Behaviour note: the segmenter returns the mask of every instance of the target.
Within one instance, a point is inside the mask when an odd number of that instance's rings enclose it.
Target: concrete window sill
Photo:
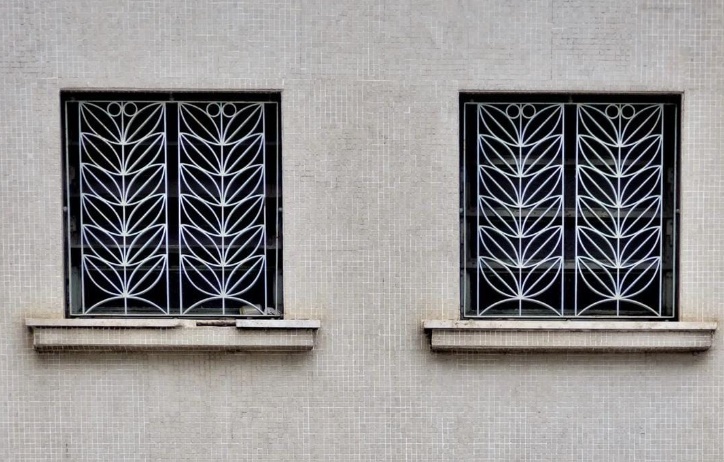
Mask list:
[[[717,327],[717,322],[649,322],[627,321],[454,321],[428,320],[423,323],[424,329],[430,333],[432,351],[482,352],[521,352],[525,351],[556,352],[695,352],[708,350],[711,346],[713,335]]]
[[[26,325],[32,332],[34,349],[40,351],[204,351],[298,352],[314,349],[315,332],[321,327],[319,320],[191,320],[169,319],[41,319],[26,319]]]

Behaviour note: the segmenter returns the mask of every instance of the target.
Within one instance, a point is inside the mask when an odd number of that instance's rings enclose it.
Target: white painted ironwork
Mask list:
[[[130,305],[137,304],[153,307],[160,313],[168,313],[167,236],[166,208],[166,143],[163,129],[165,116],[164,105],[156,103],[112,102],[108,103],[81,103],[79,108],[80,184],[81,219],[81,292],[85,298],[86,286],[92,286],[104,295],[93,300],[84,300],[81,304],[83,314],[94,314],[107,306],[121,308],[123,314],[128,314]],[[158,285],[166,288],[157,292]]]
[[[562,301],[559,297],[555,305],[541,295],[553,291],[562,293],[563,197],[563,150],[562,135],[563,111],[561,105],[547,105],[515,104],[507,105],[481,104],[478,109],[479,119],[478,152],[478,281],[497,293],[496,301],[478,308],[478,315],[496,312],[524,314],[524,306],[529,303],[559,316]]]
[[[70,307],[73,315],[244,316],[277,316],[276,300],[268,300],[268,280],[265,170],[266,166],[265,104],[250,102],[194,102],[87,101],[75,103],[77,121],[66,122],[77,133],[68,133],[69,158],[67,164],[69,208]],[[274,266],[278,259],[274,248]]]
[[[598,104],[594,105],[578,105],[577,110],[576,241],[576,316],[600,309],[619,315],[623,312],[647,312],[655,317],[662,314],[661,294],[663,229],[662,209],[663,195],[663,109],[663,105]],[[587,299],[580,295],[585,291],[596,295]]]
[[[476,181],[472,193],[477,197],[475,215],[477,237],[473,249],[476,260],[475,276],[469,283],[474,294],[465,315],[475,317],[668,317],[673,314],[664,305],[664,242],[666,235],[664,213],[665,168],[663,104],[617,104],[470,103],[475,109],[475,175],[468,169],[466,181]]]
[[[179,148],[180,222],[179,231],[181,270],[181,287],[183,314],[192,314],[195,310],[202,311],[208,307],[220,309],[222,315],[239,313],[241,309],[253,310],[262,315],[267,306],[265,294],[262,305],[257,305],[243,296],[261,279],[264,283],[266,237],[264,217],[264,141],[263,106],[258,104],[211,103],[205,104],[180,103],[179,107]],[[182,289],[189,286],[195,289],[193,295]]]

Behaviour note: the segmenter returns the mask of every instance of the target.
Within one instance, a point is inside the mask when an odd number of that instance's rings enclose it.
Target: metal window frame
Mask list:
[[[679,250],[678,233],[680,218],[679,208],[680,180],[680,146],[682,93],[560,93],[548,92],[538,93],[516,92],[462,92],[459,96],[459,136],[460,162],[459,166],[460,228],[460,314],[462,319],[567,319],[571,320],[604,319],[677,320],[679,316],[679,290],[678,283]],[[476,284],[467,280],[471,271],[468,267],[473,239],[478,240],[477,236],[471,236],[469,210],[471,202],[470,191],[470,154],[472,144],[465,105],[506,104],[559,104],[563,105],[606,104],[659,104],[673,107],[674,119],[667,122],[667,144],[661,148],[663,152],[670,151],[668,162],[673,164],[674,177],[670,183],[669,197],[662,198],[661,213],[662,218],[667,207],[672,211],[672,229],[670,234],[663,228],[661,241],[671,239],[672,278],[670,295],[665,294],[662,283],[660,298],[670,297],[671,311],[663,316],[614,316],[606,315],[576,316],[565,314],[561,316],[520,314],[515,316],[507,313],[481,317],[475,304]],[[572,182],[578,183],[578,173],[572,178],[564,177],[562,181],[565,189]],[[571,128],[567,125],[563,127],[564,137],[570,137]],[[561,295],[566,300],[571,299],[564,288]],[[570,206],[564,204],[564,213],[571,213]],[[563,143],[568,147],[571,142],[567,138]],[[576,162],[578,154],[577,147],[574,143]],[[566,301],[562,301],[561,310],[566,306]],[[666,178],[662,178],[662,185],[667,183]],[[481,270],[475,267],[476,274]]]
[[[142,91],[88,90],[61,90],[60,95],[61,129],[63,150],[62,161],[65,311],[66,317],[109,317],[132,318],[176,317],[183,318],[281,318],[283,314],[283,285],[282,158],[281,91]],[[92,102],[147,103],[161,103],[165,111],[170,105],[177,111],[175,116],[177,121],[183,104],[197,104],[229,103],[238,109],[244,105],[260,105],[262,111],[259,117],[263,124],[274,125],[270,130],[261,129],[262,156],[269,156],[267,161],[262,157],[263,170],[260,186],[263,192],[261,211],[261,220],[275,220],[263,226],[264,239],[270,230],[276,233],[273,243],[264,242],[262,248],[264,269],[260,277],[270,286],[263,290],[265,300],[256,306],[256,310],[191,313],[184,313],[181,304],[171,305],[172,300],[180,300],[181,295],[169,298],[165,313],[137,312],[129,313],[107,312],[82,313],[77,311],[85,309],[73,297],[73,270],[74,266],[71,233],[73,222],[72,213],[81,213],[81,209],[73,208],[72,200],[79,201],[71,191],[71,140],[80,135],[80,125],[69,122],[68,103],[87,103]],[[165,163],[164,169],[179,172],[180,155],[180,124],[172,134],[173,139],[163,139],[163,151],[173,144],[176,150]],[[179,233],[182,218],[179,214],[174,221],[169,223],[165,234]],[[182,191],[180,183],[175,186],[180,208]],[[169,126],[164,118],[162,130],[167,137]],[[166,204],[164,212],[167,220],[172,204]],[[81,148],[78,146],[75,161],[81,162]],[[166,291],[180,291],[178,286],[174,289],[169,281]],[[163,181],[168,182],[171,174],[166,172]],[[273,181],[266,178],[273,174]],[[76,174],[80,176],[80,165]],[[71,127],[76,130],[71,134]]]

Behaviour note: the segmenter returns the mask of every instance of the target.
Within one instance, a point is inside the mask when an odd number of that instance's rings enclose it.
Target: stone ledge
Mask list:
[[[284,352],[307,351],[313,349],[316,330],[320,327],[320,322],[315,320],[238,320],[222,321],[217,325],[209,325],[207,321],[171,319],[42,319],[26,319],[26,326],[32,330],[34,348],[38,351],[235,351]]]
[[[717,322],[653,322],[619,321],[455,321],[429,320],[423,322],[423,328],[430,333],[432,351],[484,352],[519,352],[528,351],[551,352],[692,352],[708,350],[711,346],[713,335],[717,327]]]
[[[159,329],[179,327],[183,325],[183,321],[178,319],[125,319],[110,318],[104,319],[94,318],[90,319],[70,318],[28,318],[26,321],[26,326],[32,328],[54,328],[56,327],[71,328],[144,328]]]
[[[321,325],[320,320],[279,320],[239,319],[235,321],[235,326],[240,329],[319,329]]]

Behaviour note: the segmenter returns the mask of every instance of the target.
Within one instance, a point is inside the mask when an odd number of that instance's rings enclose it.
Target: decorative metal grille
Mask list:
[[[677,104],[666,101],[560,102],[538,98],[533,102],[519,101],[463,102],[462,203],[464,316],[471,317],[609,317],[670,318],[675,317],[675,269]]]
[[[279,118],[279,95],[255,95],[254,101],[239,101],[237,97],[221,101],[181,94],[160,95],[131,95],[127,100],[91,98],[84,94],[64,95],[65,114],[69,280],[68,302],[71,315],[172,316],[276,316],[281,314],[281,250]]]

